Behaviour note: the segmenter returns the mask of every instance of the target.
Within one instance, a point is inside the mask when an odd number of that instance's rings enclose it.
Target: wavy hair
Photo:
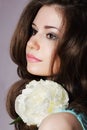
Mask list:
[[[61,12],[63,15],[65,21],[64,28],[64,34],[57,49],[57,53],[59,56],[61,60],[61,64],[59,73],[56,75],[51,77],[51,79],[52,79],[59,83],[64,84],[65,89],[68,91],[70,98],[70,108],[74,108],[77,112],[82,112],[86,114],[87,104],[86,98],[87,94],[87,1],[85,0],[37,0],[33,0],[29,2],[29,3],[25,8],[19,20],[18,24],[14,33],[11,41],[10,52],[12,60],[18,65],[18,69],[17,70],[18,74],[21,79],[21,80],[14,84],[11,88],[8,93],[7,100],[7,109],[10,116],[14,119],[18,116],[15,111],[14,106],[16,96],[18,95],[25,86],[26,83],[31,80],[35,79],[39,80],[41,78],[46,79],[50,77],[46,77],[36,76],[31,74],[27,71],[26,54],[25,55],[26,46],[27,42],[31,36],[31,25],[37,13],[41,7],[45,5],[49,6],[55,4],[60,8]],[[15,129],[18,130],[34,130],[38,128],[30,126],[32,127],[27,126],[22,122],[15,124]]]

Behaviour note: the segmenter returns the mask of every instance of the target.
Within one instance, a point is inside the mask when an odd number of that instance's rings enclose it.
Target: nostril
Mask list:
[[[27,44],[27,47],[31,49],[34,49],[39,50],[40,48],[40,46],[38,42],[34,40],[29,40]]]
[[[33,48],[37,50],[41,49],[40,48],[40,46],[38,42],[34,42],[33,44]]]

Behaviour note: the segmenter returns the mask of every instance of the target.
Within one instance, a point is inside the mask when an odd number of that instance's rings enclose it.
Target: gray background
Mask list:
[[[23,9],[28,2],[30,0],[0,0],[0,130],[13,130],[13,126],[10,126],[9,124],[12,120],[8,115],[6,111],[5,105],[6,97],[7,92],[10,86],[17,80],[18,80],[18,77],[16,72],[16,68],[17,66],[11,61],[9,53],[9,47],[11,38],[17,23],[21,13]]]

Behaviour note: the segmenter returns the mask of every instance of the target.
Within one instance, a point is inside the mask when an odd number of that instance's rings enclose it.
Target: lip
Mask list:
[[[38,58],[31,54],[26,54],[26,57],[27,61],[32,62],[41,62],[42,60]]]

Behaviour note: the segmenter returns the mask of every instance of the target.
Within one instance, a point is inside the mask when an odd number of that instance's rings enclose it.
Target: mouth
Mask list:
[[[26,57],[27,61],[32,62],[41,62],[42,60],[38,58],[31,54],[26,54]]]

